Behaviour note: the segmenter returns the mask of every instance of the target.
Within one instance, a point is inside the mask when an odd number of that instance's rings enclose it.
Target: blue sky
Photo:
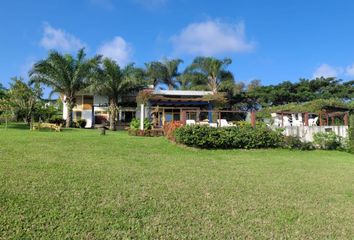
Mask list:
[[[45,57],[49,49],[56,49],[63,52],[72,53],[84,46],[90,56],[99,53],[113,58],[123,65],[129,62],[135,62],[139,66],[143,66],[144,62],[161,59],[165,57],[182,58],[187,65],[198,55],[233,58],[233,63],[230,67],[238,81],[248,82],[254,79],[260,79],[263,84],[273,84],[286,80],[295,81],[302,77],[309,78],[316,76],[335,76],[345,80],[354,79],[354,34],[352,27],[354,20],[354,1],[346,0],[337,1],[331,0],[227,0],[82,0],[2,0],[0,4],[0,80],[7,87],[10,77],[17,76],[27,77],[27,72],[34,62]]]

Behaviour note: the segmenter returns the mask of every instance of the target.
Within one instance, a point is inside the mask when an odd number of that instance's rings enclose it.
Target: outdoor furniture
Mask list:
[[[40,130],[42,128],[49,128],[51,130],[55,130],[56,132],[60,132],[61,130],[61,125],[59,125],[48,123],[34,123],[32,126],[32,130]]]
[[[292,114],[292,126],[303,126],[302,115],[303,114],[299,113],[298,112],[297,117],[297,119],[295,114]]]
[[[216,123],[210,123],[209,125],[210,127],[214,127],[217,128],[218,124]]]
[[[291,124],[290,120],[288,116],[283,116],[283,125],[282,123],[283,127],[287,127],[292,125]]]
[[[195,125],[196,123],[197,122],[193,119],[189,119],[187,120],[186,121],[186,125]]]
[[[226,119],[218,119],[217,122],[220,127],[226,127],[235,126],[231,123],[228,123]]]
[[[283,124],[282,123],[281,119],[277,113],[271,113],[271,117],[272,117],[274,122],[273,125],[277,126],[275,127],[279,127]]]
[[[308,121],[309,126],[317,126],[318,117],[314,117],[316,118],[310,119]]]

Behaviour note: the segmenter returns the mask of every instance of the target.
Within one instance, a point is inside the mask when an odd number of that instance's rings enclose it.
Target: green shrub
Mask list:
[[[130,123],[130,129],[140,129],[140,119],[138,119],[134,118]],[[145,118],[144,121],[144,130],[148,130],[152,128],[152,124],[149,119]]]
[[[351,116],[350,114],[349,123],[349,130],[348,135],[349,133],[348,140],[348,144],[347,148],[350,153],[354,153],[354,114],[352,114]]]
[[[249,126],[239,127],[217,128],[212,128],[208,126],[197,126],[185,126],[175,130],[175,138],[177,142],[189,146],[204,148],[218,148],[222,149],[233,148],[247,149],[260,148],[272,148],[281,146],[283,137],[281,133],[265,127],[257,127],[253,128]]]
[[[139,129],[140,127],[140,120],[135,118],[134,117],[130,123],[130,129]]]
[[[314,143],[317,147],[321,149],[332,150],[340,149],[342,146],[342,138],[334,133],[335,132],[318,132],[313,135]]]
[[[65,125],[65,121],[66,122],[63,118],[57,117],[53,117],[49,119],[48,122],[53,124],[60,125]]]
[[[79,119],[81,120],[77,120],[74,124],[75,127],[78,128],[85,128],[86,124],[87,123],[85,119]]]
[[[313,144],[310,142],[302,142],[299,137],[289,136],[284,136],[283,143],[283,147],[289,149],[307,150],[313,150],[314,148]]]
[[[152,125],[151,121],[147,118],[145,118],[144,121],[144,130],[148,130],[152,129]]]

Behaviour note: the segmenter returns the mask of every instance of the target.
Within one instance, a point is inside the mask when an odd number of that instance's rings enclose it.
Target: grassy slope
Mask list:
[[[187,149],[170,144],[163,138],[150,138],[130,137],[121,132],[100,136],[96,130],[68,130],[60,133],[48,132],[32,132],[21,129],[0,130],[0,238],[83,238],[91,239],[119,237],[124,238],[223,238],[227,237],[268,238],[288,237],[293,238],[354,238],[354,156],[340,152],[327,152],[323,151],[303,152],[282,150],[232,151],[214,151]]]

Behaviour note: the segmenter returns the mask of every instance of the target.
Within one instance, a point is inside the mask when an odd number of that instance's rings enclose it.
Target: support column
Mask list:
[[[344,125],[347,126],[348,126],[348,113],[349,112],[345,113],[344,118]]]
[[[140,115],[140,130],[144,130],[144,104],[141,104]]]
[[[309,126],[309,114],[307,111],[305,114],[305,121],[304,125],[307,126]]]
[[[208,119],[209,123],[212,123],[212,105],[210,102],[208,105]]]
[[[181,109],[181,123],[184,125],[186,125],[186,111]]]
[[[329,117],[327,112],[326,115],[326,126],[329,126]]]
[[[254,127],[256,126],[256,112],[257,111],[253,110],[251,112],[251,126]]]

